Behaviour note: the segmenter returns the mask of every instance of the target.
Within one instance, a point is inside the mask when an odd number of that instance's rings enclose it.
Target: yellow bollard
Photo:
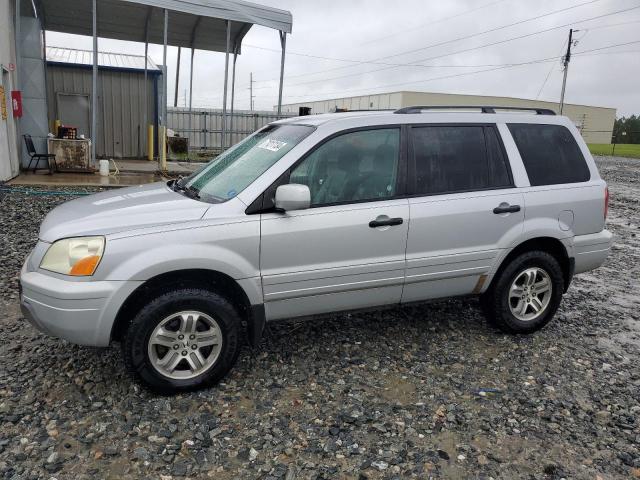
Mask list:
[[[149,161],[153,161],[154,159],[154,127],[152,124],[148,125],[147,134],[147,150],[148,152],[147,157]]]
[[[162,125],[159,129],[160,136],[159,145],[160,153],[159,151],[160,166],[160,170],[164,173],[167,169],[167,160],[166,156],[167,152],[166,146],[167,148],[166,127]]]

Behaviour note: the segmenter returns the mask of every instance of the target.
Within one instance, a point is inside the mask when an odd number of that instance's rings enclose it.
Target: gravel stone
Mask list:
[[[0,479],[183,478],[284,479],[525,478],[535,480],[640,478],[640,238],[640,162],[633,159],[598,159],[600,171],[609,184],[611,199],[608,226],[616,236],[610,259],[599,269],[575,278],[553,322],[540,332],[526,336],[505,335],[486,324],[476,299],[456,299],[377,312],[337,315],[321,321],[272,323],[259,350],[243,349],[235,369],[222,383],[208,390],[169,397],[156,396],[133,382],[124,369],[119,348],[100,349],[77,346],[39,333],[22,318],[18,303],[18,275],[25,257],[37,240],[38,226],[47,212],[73,195],[30,195],[0,192],[0,333]],[[97,190],[55,187],[57,191]]]

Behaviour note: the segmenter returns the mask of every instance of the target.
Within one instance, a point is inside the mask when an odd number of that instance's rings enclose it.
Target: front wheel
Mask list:
[[[553,317],[561,301],[564,283],[562,270],[557,260],[550,254],[540,251],[530,251],[522,254],[512,260],[502,271],[482,298],[481,302],[489,320],[499,328],[510,333],[531,333],[545,326]]]
[[[192,390],[212,385],[218,382],[234,365],[240,349],[239,334],[241,319],[236,310],[225,298],[213,292],[197,289],[177,289],[162,294],[148,303],[131,321],[123,340],[122,346],[125,363],[131,373],[153,390],[163,393]]]

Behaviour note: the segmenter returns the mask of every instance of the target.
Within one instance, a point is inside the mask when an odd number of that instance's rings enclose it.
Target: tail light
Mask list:
[[[609,186],[605,187],[604,207],[604,219],[606,220],[608,214],[609,206],[609,192],[608,187]]]

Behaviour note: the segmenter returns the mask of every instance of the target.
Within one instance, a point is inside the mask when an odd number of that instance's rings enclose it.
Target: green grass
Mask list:
[[[615,145],[615,152],[613,150],[614,145],[610,144],[588,144],[590,151],[593,155],[612,155],[614,152],[616,156],[640,159],[640,144],[619,144]]]

